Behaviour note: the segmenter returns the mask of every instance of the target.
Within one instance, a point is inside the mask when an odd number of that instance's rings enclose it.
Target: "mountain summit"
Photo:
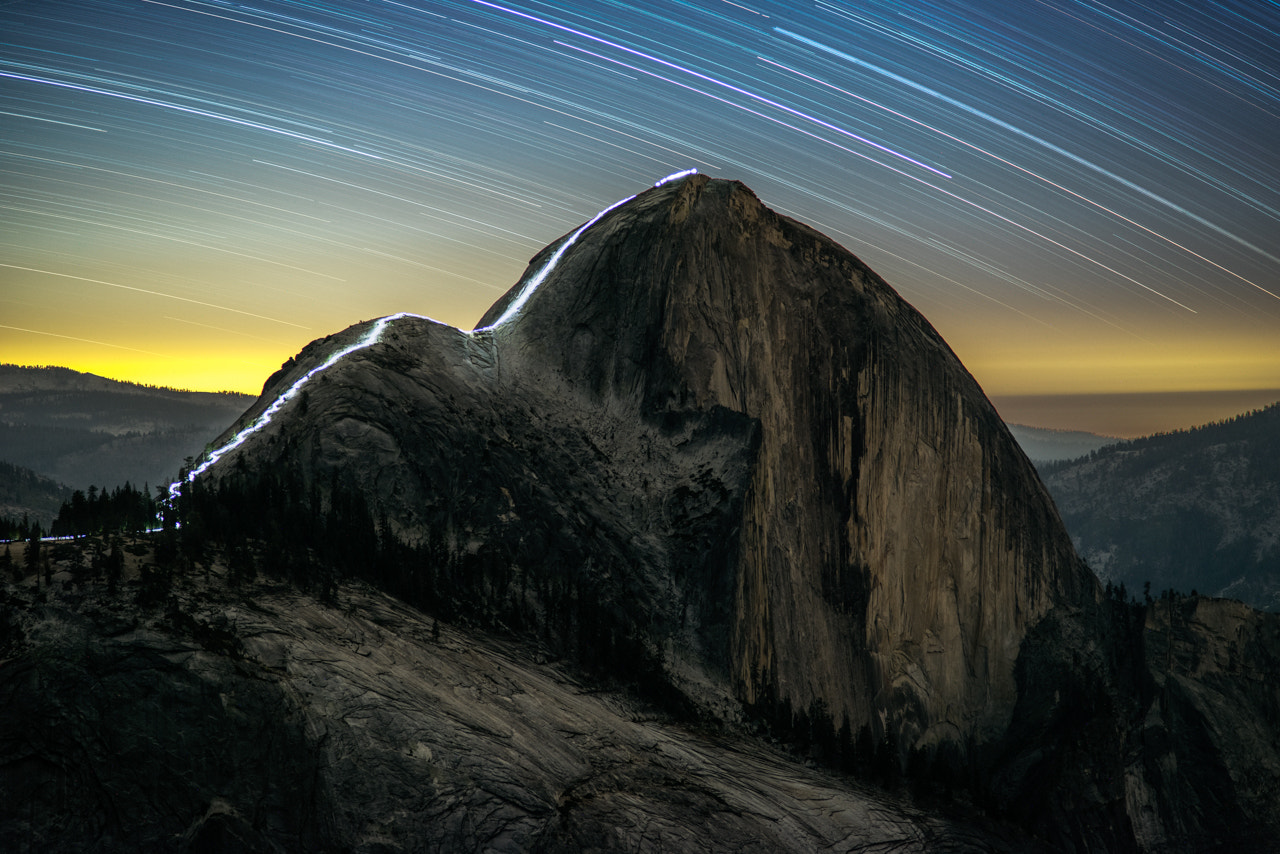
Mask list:
[[[693,175],[643,193],[533,259],[525,278],[485,314],[472,335],[410,316],[392,320],[378,343],[350,354],[308,383],[306,412],[293,402],[276,416],[271,449],[254,440],[239,452],[259,466],[296,468],[308,485],[347,482],[402,539],[420,542],[442,526],[454,551],[500,555],[532,578],[578,577],[616,624],[643,646],[693,704],[716,708],[784,701],[797,710],[820,706],[837,726],[868,727],[877,741],[890,732],[906,747],[983,745],[1005,732],[1016,695],[1014,665],[1028,628],[1052,608],[1094,599],[1096,583],[1076,557],[1041,483],[971,376],[928,323],[855,257],[819,233],[769,210],[743,184]],[[338,347],[341,339],[312,345],[265,389],[269,402]]]
[[[723,655],[733,693],[750,703],[765,695],[785,699],[798,709],[821,703],[839,723],[890,729],[908,746],[986,742],[1005,730],[1015,693],[1013,666],[1027,629],[1050,608],[1093,596],[1093,582],[1064,535],[1049,497],[979,388],[931,325],[860,261],[820,233],[768,210],[743,184],[695,176],[639,196],[589,229],[513,320],[491,332],[495,351],[541,382],[565,386],[597,406],[647,424],[721,410],[748,419],[758,443],[724,550],[732,558],[723,583],[732,596]],[[481,321],[482,327],[505,309],[502,300]]]
[[[917,773],[970,782],[995,809],[1020,816],[1043,833],[1114,848],[1168,839],[1205,779],[1179,772],[1152,780],[1132,730],[1152,698],[1125,687],[1123,674],[1146,667],[1130,604],[1110,601],[1076,553],[1037,474],[970,374],[928,322],[852,254],[818,232],[770,210],[739,183],[694,175],[668,180],[615,207],[538,253],[524,277],[467,333],[411,315],[361,325],[311,346],[270,381],[250,418],[279,405],[273,421],[208,472],[212,483],[244,471],[288,472],[318,507],[362,503],[386,533],[454,569],[393,570],[398,585],[504,626],[520,626],[596,672],[629,678],[694,715],[735,725],[758,719],[834,742],[867,741]]]
[[[611,209],[536,255],[523,279],[468,333],[409,314],[363,323],[310,345],[267,382],[263,395],[196,470],[183,501],[225,512],[244,495],[299,507],[303,517],[331,519],[325,536],[343,550],[381,543],[377,558],[346,564],[436,615],[521,637],[612,684],[628,684],[664,707],[748,740],[761,728],[845,768],[873,760],[880,780],[908,779],[951,792],[1065,850],[1157,850],[1272,839],[1280,813],[1277,695],[1262,676],[1280,660],[1280,621],[1208,600],[1147,605],[1107,597],[1076,553],[1038,476],[971,376],[928,322],[857,258],[821,234],[768,209],[743,184],[693,175],[670,179]],[[370,534],[335,536],[344,515],[371,519]],[[1214,724],[1221,721],[1260,721],[1242,736]],[[301,542],[280,560],[307,562]]]

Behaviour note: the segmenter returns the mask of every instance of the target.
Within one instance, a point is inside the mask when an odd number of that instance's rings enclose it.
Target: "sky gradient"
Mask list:
[[[790,2],[525,2],[349,0],[244,2],[16,0],[0,9],[0,362],[62,365],[121,379],[199,389],[259,390],[266,376],[309,341],[373,317],[409,310],[467,329],[517,280],[532,254],[614,202],[682,168],[744,181],[770,206],[822,230],[865,260],[935,325],[1010,420],[1083,429],[1069,414],[1012,416],[1001,400],[1130,400],[1134,394],[1212,393],[1230,413],[1280,387],[1280,7],[1277,2]],[[1160,430],[1206,420],[1174,410]]]

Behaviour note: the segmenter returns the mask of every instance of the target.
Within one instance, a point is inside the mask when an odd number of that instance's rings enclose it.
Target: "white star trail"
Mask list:
[[[226,366],[217,387],[250,390],[315,336],[343,329],[355,318],[415,312],[467,329],[522,275],[528,258],[660,175],[694,165],[712,177],[742,180],[773,208],[823,228],[866,261],[935,325],[989,391],[1024,394],[1087,389],[1277,388],[1280,375],[1280,3],[1239,0],[1191,3],[976,0],[740,3],[723,0],[589,0],[263,0],[250,4],[197,0],[47,0],[0,5],[0,313],[0,361],[128,371],[119,378],[191,386],[180,371]],[[1193,380],[1179,373],[1171,351],[1216,369]]]

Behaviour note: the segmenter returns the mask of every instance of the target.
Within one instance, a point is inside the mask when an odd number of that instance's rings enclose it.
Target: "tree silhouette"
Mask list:
[[[25,562],[28,572],[35,572],[37,577],[37,587],[40,586],[39,568],[41,553],[41,539],[38,523],[29,537],[25,557]]]

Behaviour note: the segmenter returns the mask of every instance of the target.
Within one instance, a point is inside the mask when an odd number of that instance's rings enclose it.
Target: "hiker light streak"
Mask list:
[[[265,428],[284,405],[296,397],[310,380],[352,353],[365,349],[381,341],[386,330],[395,320],[405,317],[412,317],[438,323],[435,319],[406,311],[376,319],[366,333],[355,342],[334,352],[321,364],[307,372],[282,393],[246,427],[241,430],[228,442],[213,450],[181,480],[171,483],[168,488],[170,500],[177,499],[185,481],[191,482],[215,465],[230,452],[240,447],[253,435]],[[473,335],[492,331],[516,316],[532,294],[543,284],[565,254],[584,232],[613,210],[634,199],[634,195],[620,200],[602,210],[567,237],[542,267],[531,276],[512,303],[493,324],[463,333]],[[697,173],[697,169],[687,169],[667,176],[653,184],[656,188]]]

